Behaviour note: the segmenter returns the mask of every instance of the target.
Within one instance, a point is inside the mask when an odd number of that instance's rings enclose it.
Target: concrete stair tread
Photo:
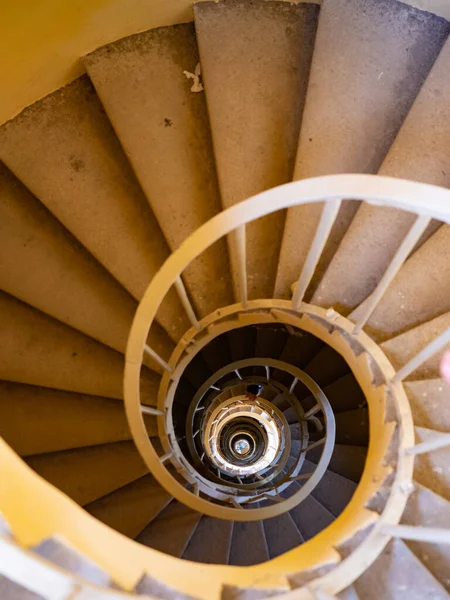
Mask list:
[[[329,470],[327,470],[319,483],[313,491],[312,496],[319,502],[335,517],[339,516],[352,497],[357,485],[356,483],[348,479]],[[305,472],[313,472],[316,465],[307,459],[304,461],[304,468]]]
[[[313,496],[309,495],[302,503],[293,509],[289,513],[305,541],[309,540],[331,524],[335,520],[335,516],[326,508]],[[298,489],[301,487],[297,484]]]
[[[9,579],[3,576],[0,576],[0,591],[1,597],[10,600],[45,600],[44,597],[33,592],[28,590]]]
[[[133,539],[142,531],[159,512],[165,508],[172,498],[160,485],[150,473],[138,479],[85,506],[85,510],[93,516],[112,528]]]
[[[257,357],[279,359],[286,345],[289,335],[289,333],[285,327],[274,324],[275,325],[258,326],[256,329],[256,345],[254,351],[254,356]]]
[[[256,343],[256,332],[254,328],[250,327],[240,327],[242,328],[234,329],[228,332],[228,338],[231,360],[236,361],[245,359],[254,356],[254,352]]]
[[[223,206],[226,208],[255,194],[291,180],[317,22],[318,8],[315,4],[228,0],[224,2],[202,2],[194,5],[194,14],[207,102]],[[284,222],[284,213],[278,212],[247,226],[247,262],[249,293],[250,299],[271,297],[273,289]],[[236,264],[236,258],[231,251],[232,264]],[[266,51],[269,39],[271,52]]]
[[[329,470],[357,483],[360,481],[362,473],[364,469],[367,452],[367,447],[355,445],[336,444],[328,467]],[[318,465],[322,452],[323,448],[320,446],[309,451],[307,455],[308,460]]]
[[[414,479],[421,484],[427,487],[450,502],[450,447],[447,446],[415,457],[414,466]],[[446,434],[421,427],[415,427],[416,444],[432,440],[438,440]]]
[[[448,35],[450,27],[444,20],[397,1],[361,0],[336,0],[324,3],[321,10],[294,174],[294,180],[337,173],[376,173],[380,166]],[[298,278],[320,218],[321,205],[289,208],[284,235],[275,290],[277,297],[290,298],[290,285]],[[354,216],[358,202],[344,202],[314,276],[312,290],[318,284]],[[418,59],[412,58],[411,48]],[[404,28],[400,23],[409,23]]]
[[[154,29],[125,38],[96,50],[83,59],[90,77],[139,180],[171,250],[175,250],[190,234],[221,210],[220,200],[204,93],[191,91],[193,83],[184,73],[194,73],[199,59],[193,22]],[[201,317],[232,302],[232,288],[225,240],[222,240],[191,264],[183,275]]]
[[[0,329],[1,352],[0,367],[0,378],[13,381],[77,392],[117,398],[122,398],[122,382],[123,358],[120,354],[4,293],[0,292],[0,311],[3,316]]]
[[[269,560],[269,556],[263,523],[260,521],[254,521],[250,522],[234,522],[233,531],[229,560],[229,565],[242,566],[248,566],[264,562]]]
[[[74,548],[72,548],[68,542],[59,536],[46,539],[31,548],[34,553],[64,570],[83,579],[102,587],[113,587],[110,575]]]
[[[432,320],[422,324],[381,344],[381,347],[396,370],[400,369],[404,365],[450,326],[450,311]],[[412,380],[421,380],[439,377],[439,368],[441,359],[445,350],[445,348],[426,361],[411,374],[407,379]]]
[[[294,329],[291,333],[280,356],[280,360],[287,362],[302,369],[304,367],[310,362],[323,346],[323,342],[314,336],[309,334],[306,332]]]
[[[369,416],[367,408],[360,408],[351,410],[335,414],[336,432],[336,443],[341,444],[345,444],[359,446],[367,446],[369,441]]]
[[[306,366],[303,370],[311,377],[312,377],[319,386],[323,388],[328,386],[349,373],[350,369],[344,358],[329,346],[324,346]],[[309,406],[306,402],[302,402],[303,407],[307,410],[316,403],[311,397],[309,398],[309,391],[304,385],[302,391],[298,388],[295,389],[296,396],[300,399],[312,399]],[[327,366],[326,370],[323,365]]]
[[[358,211],[314,297],[323,306],[337,306],[346,311],[357,306],[371,293],[384,272],[398,247],[414,220],[413,214],[393,209],[376,207],[363,204]],[[414,104],[381,167],[378,174],[450,187],[450,175],[447,166],[450,156],[448,147],[450,111],[447,100],[450,90],[450,41],[446,41]],[[424,294],[427,288],[422,279],[430,274],[428,270],[422,272],[421,281],[420,310],[431,310],[449,294],[440,286],[432,289],[433,295],[426,304]],[[420,316],[415,305],[410,304],[415,299],[413,295],[404,299],[410,316]],[[443,272],[444,259],[437,264],[430,260],[429,267],[435,267],[436,272]],[[436,222],[427,231],[427,236],[436,229]],[[442,291],[442,297],[438,299],[435,294]],[[346,277],[344,273],[351,273],[351,277]],[[428,319],[435,315],[428,313]],[[436,254],[437,260],[443,255]],[[415,143],[419,137],[421,144]],[[442,277],[441,284],[447,278]]]
[[[120,352],[125,352],[127,338],[137,303],[124,289],[80,244],[53,216],[4,166],[0,164],[0,251],[2,258],[0,265],[0,283],[1,289],[70,326]],[[174,347],[162,328],[155,324],[150,339],[151,346],[163,356],[168,357]]]
[[[163,236],[131,169],[110,124],[87,76],[82,76],[78,80],[38,101],[0,129],[0,158],[27,187],[136,299],[140,299],[151,279],[168,255],[168,249]],[[188,328],[188,322],[175,293],[171,292],[159,312],[160,322],[174,339],[179,339]]]
[[[21,383],[113,398],[123,398],[122,380],[124,361],[123,355],[109,348],[35,309],[0,291],[0,313],[5,316],[0,325],[0,379]],[[160,376],[144,367],[141,371],[141,399],[144,404],[155,404]]]
[[[69,392],[5,381],[0,381],[0,436],[21,456],[25,456],[128,440],[132,437],[128,427],[123,403],[117,400]],[[156,434],[156,424],[148,420],[147,429],[150,435]]]
[[[419,483],[415,482],[413,491],[408,500],[401,523],[407,525],[447,529],[450,522],[450,502]],[[406,544],[446,590],[450,593],[450,580],[447,567],[450,563],[450,546],[445,544],[434,544],[407,540]]]
[[[184,371],[183,376],[195,389],[194,394],[201,386],[212,374],[212,372],[208,366],[202,354],[203,353],[198,353],[189,364]]]
[[[302,544],[304,539],[298,529],[297,526],[290,513],[285,513],[280,516],[264,520],[263,523],[266,540],[270,559],[274,558]]]
[[[188,544],[183,554],[182,558],[193,561],[210,564],[228,564],[233,528],[233,522],[214,518],[203,515]]]
[[[380,600],[432,600],[443,600],[448,598],[448,594],[422,563],[411,551],[404,542],[399,539],[395,539],[388,544],[384,551],[366,572],[354,582],[354,587],[361,598],[375,597]]]
[[[158,514],[136,538],[137,542],[173,556],[181,557],[188,544],[191,537],[201,518],[201,514],[190,509],[174,499],[170,503],[167,507]]]
[[[381,342],[432,319],[450,310],[450,286],[448,282],[450,278],[450,268],[445,258],[450,250],[450,227],[442,225],[405,263],[389,287],[366,325],[366,330],[369,330],[376,341]],[[357,319],[364,307],[364,303],[351,313],[352,320]]]
[[[228,365],[231,361],[230,351],[227,342],[227,337],[226,334],[212,339],[206,348],[201,351],[201,354],[211,374],[215,373],[218,370]]]
[[[323,391],[330,403],[335,414],[364,407],[366,404],[365,396],[356,379],[352,373],[348,373],[331,384],[324,387]]]
[[[138,595],[143,595],[161,600],[195,600],[195,598],[187,594],[182,593],[177,589],[170,586],[151,575],[147,573],[145,573],[135,586],[134,592]]]
[[[450,431],[450,408],[448,405],[448,399],[449,387],[441,378],[418,381],[405,381],[404,386],[412,411],[414,423],[417,426],[444,432]]]
[[[241,587],[227,584],[223,584],[221,592],[220,600],[258,600],[275,596],[277,597],[289,591],[287,585],[284,587],[279,587],[265,588],[249,586],[247,587]]]
[[[84,506],[141,477],[146,474],[148,470],[132,441],[102,445],[33,456],[26,459],[27,464],[41,476],[58,488],[79,504]],[[111,465],[115,466],[111,469]]]

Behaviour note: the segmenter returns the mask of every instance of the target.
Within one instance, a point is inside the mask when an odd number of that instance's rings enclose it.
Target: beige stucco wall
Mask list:
[[[84,71],[79,57],[102,45],[131,34],[158,26],[183,22],[191,19],[191,0],[0,0],[0,124],[11,118],[25,107],[76,78]],[[411,4],[431,10],[450,19],[450,0],[407,0]],[[308,0],[318,2],[322,0]]]

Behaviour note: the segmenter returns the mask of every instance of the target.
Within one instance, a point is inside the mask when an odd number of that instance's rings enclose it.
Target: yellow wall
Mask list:
[[[100,46],[125,36],[154,27],[191,20],[191,5],[193,0],[0,0],[0,124],[11,118],[25,107],[71,81],[84,72],[80,57]],[[406,0],[411,4],[431,10],[450,19],[450,0]],[[322,0],[308,0],[318,2]]]

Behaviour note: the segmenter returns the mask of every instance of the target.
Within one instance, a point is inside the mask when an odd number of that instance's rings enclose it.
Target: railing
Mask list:
[[[236,205],[213,218],[187,239],[168,260],[152,281],[139,306],[129,339],[125,377],[125,393],[127,416],[138,448],[157,479],[182,501],[193,508],[209,514],[206,501],[192,502],[186,490],[171,484],[163,472],[159,458],[152,448],[145,431],[139,399],[139,375],[147,334],[160,304],[172,285],[177,282],[188,265],[211,245],[228,234],[239,258],[235,266],[239,283],[239,302],[232,307],[222,307],[213,317],[192,321],[194,331],[188,332],[169,362],[162,386],[165,395],[186,347],[190,342],[199,343],[197,336],[217,323],[223,323],[224,317],[233,314],[249,315],[256,307],[260,308],[265,301],[249,301],[247,295],[246,246],[246,224],[254,220],[276,211],[303,204],[323,202],[322,215],[309,252],[297,281],[292,301],[266,301],[266,305],[283,313],[301,317],[315,312],[317,316],[325,316],[346,335],[350,345],[358,345],[377,363],[396,406],[400,435],[395,483],[386,506],[366,540],[331,573],[318,580],[317,584],[328,586],[331,591],[338,580],[350,583],[382,550],[389,539],[388,531],[398,523],[405,506],[412,478],[413,462],[414,431],[409,404],[401,383],[406,376],[447,344],[450,339],[450,329],[444,333],[396,373],[373,341],[362,330],[396,275],[433,218],[450,223],[450,192],[434,186],[384,177],[360,175],[338,175],[296,182],[268,191]],[[338,313],[306,305],[303,300],[314,274],[343,200],[347,198],[415,213],[417,218],[402,242],[373,293],[366,299],[355,323],[341,317]],[[161,432],[166,418],[165,397],[160,396],[158,410],[165,412],[158,417]],[[228,513],[219,511],[213,515],[229,519]],[[232,510],[234,520],[240,520],[238,508]],[[188,314],[195,314],[192,305],[185,305]],[[266,518],[262,511],[257,518]]]
[[[376,415],[377,401],[386,387],[392,400],[398,428],[397,461],[392,486],[386,504],[368,534],[355,550],[327,573],[312,580],[304,587],[282,595],[283,599],[330,599],[353,583],[374,561],[393,537],[436,543],[450,543],[449,530],[398,525],[412,487],[413,456],[434,451],[450,443],[450,435],[440,437],[439,443],[415,444],[411,410],[401,381],[450,342],[450,330],[445,331],[396,372],[379,348],[364,331],[365,324],[413,247],[429,218],[450,223],[450,191],[438,187],[376,176],[342,175],[297,182],[260,194],[225,211],[200,228],[169,259],[150,284],[136,314],[128,343],[125,378],[126,411],[134,438],[141,453],[157,478],[165,482],[163,461],[171,460],[170,452],[160,459],[150,448],[142,416],[144,412],[155,416],[164,437],[166,414],[165,405],[180,366],[187,356],[186,349],[194,339],[201,348],[200,336],[216,335],[207,329],[213,326],[222,327],[221,320],[225,317],[245,316],[248,322],[282,322],[299,326],[320,336],[346,357],[368,398],[370,415]],[[305,304],[303,299],[335,219],[340,200],[348,198],[403,210],[418,215],[416,220],[355,323],[332,311]],[[293,301],[249,301],[246,293],[245,224],[272,212],[298,205],[325,201],[321,222],[299,278]],[[59,507],[50,527],[57,523],[59,532],[88,554],[94,544],[86,543],[90,534],[98,542],[91,556],[107,554],[106,567],[114,574],[121,570],[124,582],[135,581],[135,573],[123,567],[127,540],[101,526],[29,471],[14,462],[8,449],[1,445],[0,473],[3,477],[0,509],[4,510],[13,530],[23,518],[23,511],[11,509],[18,489],[34,501],[33,521],[46,523],[52,508],[41,508],[41,496],[34,493],[45,485],[46,499]],[[240,249],[239,273],[241,292],[238,303],[202,320],[198,320],[186,294],[181,279],[182,273],[191,262],[217,240],[233,231]],[[37,594],[58,600],[70,597],[101,598],[104,592],[40,559],[2,534],[0,538],[0,573]],[[147,334],[160,304],[172,285],[177,286],[192,325],[167,363],[146,345]],[[380,464],[383,457],[376,454],[382,441],[371,435],[367,464],[361,483],[347,510],[338,520],[344,523],[345,535],[361,528],[361,521],[352,522],[351,516],[360,508],[362,515],[367,499],[374,492],[371,464]],[[139,395],[139,377],[144,351],[156,358],[164,370],[158,407],[141,407]],[[323,556],[344,537],[332,524],[327,531],[326,540],[322,540]],[[218,581],[239,583],[231,571],[220,567],[215,573]],[[300,569],[304,565],[310,542],[294,551]],[[377,386],[371,384],[374,364],[377,372]],[[190,562],[191,578],[195,579],[195,565]],[[384,411],[378,422],[386,426]],[[131,596],[113,591],[118,598]],[[240,514],[247,510],[226,508]],[[198,571],[200,578],[205,573],[203,565]],[[139,554],[135,554],[131,562],[133,567]],[[84,530],[80,541],[80,523]],[[278,561],[280,573],[284,565]],[[19,470],[17,478],[11,475]]]

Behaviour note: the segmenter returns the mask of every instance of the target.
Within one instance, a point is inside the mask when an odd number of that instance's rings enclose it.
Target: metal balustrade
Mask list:
[[[274,322],[292,325],[313,333],[341,353],[355,373],[368,399],[371,422],[377,417],[374,427],[385,427],[384,414],[377,413],[376,403],[386,389],[390,393],[395,409],[399,434],[395,448],[397,459],[392,484],[384,507],[372,524],[371,530],[350,554],[324,574],[318,574],[305,587],[282,594],[284,599],[330,599],[353,583],[377,558],[391,539],[399,538],[437,543],[450,543],[449,530],[399,525],[412,485],[414,457],[450,445],[450,435],[444,435],[437,441],[416,444],[410,406],[401,382],[450,342],[450,329],[438,336],[396,372],[378,345],[365,332],[365,326],[431,219],[450,224],[450,192],[443,188],[385,177],[362,175],[337,175],[296,182],[270,190],[236,205],[213,218],[193,234],[173,253],[153,279],[139,305],[132,327],[127,348],[124,388],[127,417],[137,446],[146,463],[160,483],[182,502],[207,514],[210,507],[214,506],[214,516],[246,521],[248,510],[230,495],[229,506],[216,505],[202,497],[202,482],[192,477],[191,492],[172,478],[166,467],[179,457],[170,442],[170,408],[176,386],[185,367],[193,356],[219,333],[247,324]],[[304,298],[326,244],[342,200],[347,198],[379,206],[399,209],[418,215],[373,292],[366,300],[356,321],[344,317],[334,310],[321,308],[304,302]],[[268,299],[249,300],[247,290],[246,253],[246,225],[258,218],[293,206],[323,203],[322,216],[308,256],[298,277],[292,301]],[[237,258],[238,301],[233,306],[223,307],[202,319],[198,319],[188,297],[182,281],[183,272],[195,258],[224,236],[228,236]],[[39,559],[2,534],[0,538],[0,571],[33,592],[54,599],[100,597],[103,592]],[[176,288],[192,327],[183,337],[169,360],[165,361],[147,343],[148,333],[160,305],[172,286]],[[366,468],[358,490],[348,507],[349,514],[364,515],[366,503],[382,482],[374,483],[374,475],[383,458],[376,453],[387,449],[390,439],[384,430],[378,441],[371,438]],[[139,379],[144,353],[153,358],[163,369],[157,408],[141,404]],[[145,428],[144,415],[152,417],[157,421],[164,452],[160,457],[153,448]],[[258,519],[282,513],[286,500],[279,498],[270,506],[259,510]],[[314,474],[300,472],[290,479],[305,482],[301,489],[315,485]],[[326,446],[331,436],[327,435],[307,446],[306,451],[322,443]],[[287,392],[293,394],[300,379],[295,372]],[[30,481],[30,490],[34,489],[34,476],[30,473],[23,477],[24,487]],[[346,536],[332,533],[328,545],[336,544]],[[209,388],[218,393],[223,390],[216,380]],[[9,450],[1,445],[0,457],[9,458]],[[193,413],[202,413],[207,407],[198,403]],[[316,405],[303,416],[315,418]],[[374,367],[381,385],[373,385]],[[130,596],[114,591],[115,598]],[[7,483],[3,492],[7,496],[9,488]],[[68,511],[78,510],[74,504]],[[236,377],[242,376],[237,367]]]
[[[350,346],[353,338],[380,368],[398,410],[401,437],[396,475],[389,499],[370,534],[351,555],[329,573],[317,580],[314,590],[333,589],[333,582],[339,581],[338,590],[349,585],[382,551],[389,539],[388,534],[400,519],[407,497],[401,490],[407,489],[411,481],[414,453],[432,451],[427,445],[414,446],[413,424],[407,398],[401,385],[402,380],[450,342],[450,329],[431,343],[398,372],[394,371],[381,351],[364,331],[364,327],[379,304],[390,284],[433,218],[450,223],[450,192],[433,186],[377,176],[357,175],[338,175],[296,182],[268,191],[236,205],[213,218],[185,241],[181,248],[170,257],[151,283],[139,306],[128,343],[125,382],[125,399],[130,426],[141,454],[161,484],[188,506],[214,516],[238,520],[242,505],[231,499],[234,508],[211,510],[207,501],[170,481],[144,432],[142,418],[136,407],[139,403],[138,378],[146,336],[159,306],[172,285],[177,282],[188,265],[211,245],[224,236],[228,237],[235,259],[233,266],[239,302],[232,307],[223,307],[201,321],[191,320],[194,329],[186,334],[169,362],[170,376],[164,374],[158,407],[165,410],[158,418],[160,433],[167,424],[166,394],[179,378],[178,368],[185,357],[187,347],[203,347],[205,337],[211,339],[215,336],[209,333],[217,322],[217,334],[226,330],[226,317],[232,319],[238,314],[243,323],[259,322],[255,311],[266,308],[272,317],[300,318],[313,315],[331,323],[345,334]],[[342,200],[347,198],[415,213],[417,218],[404,238],[373,293],[364,302],[356,323],[344,318],[335,311],[328,311],[304,303],[304,296],[312,280],[339,210]],[[292,206],[323,202],[322,214],[307,257],[294,289],[292,301],[249,301],[247,291],[246,246],[245,224],[266,215]],[[273,504],[270,516],[282,513],[275,510],[284,502]],[[270,515],[265,509],[257,509],[259,519]],[[325,437],[309,446],[306,450],[328,441]],[[307,412],[308,418],[314,418],[317,406]],[[297,383],[295,375],[288,392],[293,392]],[[188,316],[193,307],[185,306]],[[220,389],[215,380],[211,385]],[[242,378],[237,368],[236,377]],[[193,412],[204,408],[197,406]],[[396,529],[396,536],[403,530]],[[314,478],[308,477],[307,484]],[[447,444],[446,439],[439,444]]]

